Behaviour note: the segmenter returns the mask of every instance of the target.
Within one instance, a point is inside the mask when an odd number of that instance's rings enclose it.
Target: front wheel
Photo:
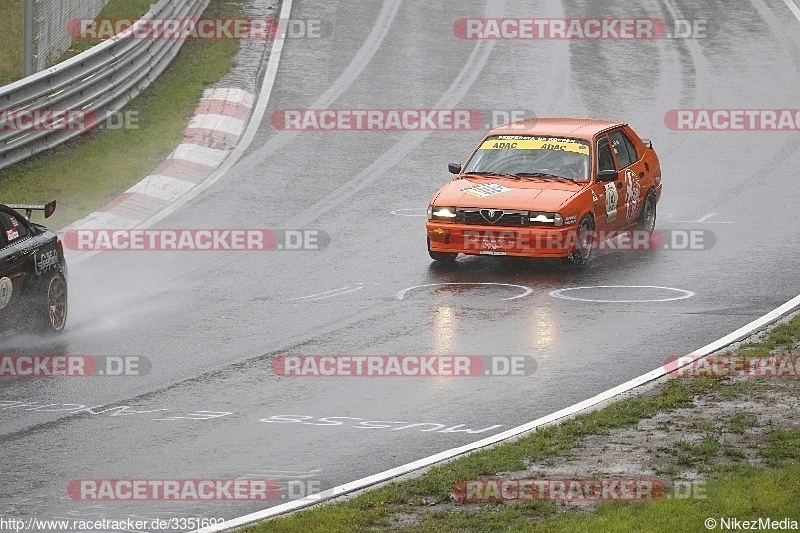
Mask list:
[[[68,298],[66,281],[62,273],[56,273],[49,281],[43,303],[43,308],[39,310],[39,324],[45,331],[54,332],[60,332],[64,329],[66,322],[68,306]]]
[[[594,230],[595,228],[593,218],[587,214],[581,220],[577,232],[577,240],[574,251],[570,252],[567,258],[569,262],[575,265],[582,266],[586,264],[590,259],[594,243]]]
[[[457,257],[458,253],[440,252],[432,251],[430,247],[430,240],[428,237],[427,244],[428,252],[430,257],[435,261],[440,262],[451,263],[455,261]]]

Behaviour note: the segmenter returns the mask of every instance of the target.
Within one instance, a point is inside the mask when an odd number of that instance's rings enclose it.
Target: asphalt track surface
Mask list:
[[[82,379],[4,379],[0,399],[0,514],[15,518],[234,517],[286,501],[287,493],[273,502],[96,502],[71,500],[65,487],[75,479],[226,479],[245,477],[303,482],[325,489],[500,432],[575,403],[662,365],[668,357],[693,351],[768,312],[798,294],[797,212],[800,139],[797,132],[685,132],[669,130],[663,118],[671,108],[800,109],[800,24],[782,0],[593,2],[541,1],[533,12],[526,2],[343,2],[296,0],[291,17],[323,20],[323,38],[287,40],[268,112],[248,153],[216,184],[157,226],[164,228],[255,228],[316,229],[331,235],[324,251],[102,253],[71,266],[69,330],[55,340],[19,334],[2,338],[2,353],[71,354],[148,358],[153,368],[147,375]],[[539,116],[582,116],[620,119],[653,141],[661,159],[665,184],[656,228],[713,231],[717,244],[707,251],[599,252],[584,270],[545,261],[508,261],[490,257],[462,258],[451,268],[432,264],[425,249],[424,212],[430,197],[448,178],[446,163],[463,160],[484,132],[278,132],[268,120],[275,110],[310,107],[345,109],[429,109],[529,110]],[[271,359],[284,354],[391,355],[514,355],[534,359],[537,371],[526,377],[428,378],[285,378],[272,373]],[[644,41],[476,41],[455,38],[452,23],[460,17],[633,17],[707,19],[709,38]],[[690,298],[659,302],[600,303],[553,298],[550,292],[567,287],[606,286],[662,286],[694,293]],[[678,291],[631,288],[584,290],[582,298],[606,300],[667,299]],[[262,422],[277,415],[296,415],[301,422]]]

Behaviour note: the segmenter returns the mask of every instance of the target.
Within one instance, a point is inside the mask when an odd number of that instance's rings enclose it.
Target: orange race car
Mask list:
[[[427,237],[429,254],[435,261],[454,261],[458,254],[565,258],[580,266],[587,262],[595,245],[629,230],[647,241],[655,226],[657,204],[662,188],[660,163],[650,141],[641,139],[627,124],[586,119],[536,118],[508,124],[490,131],[479,144],[463,168],[459,163],[450,163],[449,169],[456,177],[439,190],[428,207]]]

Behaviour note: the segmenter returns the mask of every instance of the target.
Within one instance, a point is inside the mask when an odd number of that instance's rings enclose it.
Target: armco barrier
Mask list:
[[[179,39],[153,39],[111,38],[74,57],[55,66],[0,88],[0,111],[14,113],[21,111],[42,112],[53,110],[60,112],[74,112],[92,117],[91,122],[103,123],[154,81],[176,56],[184,41]],[[32,125],[28,129],[0,128],[0,170],[62,143],[88,130],[84,128],[68,129],[51,129],[37,128]],[[159,0],[144,17],[133,26],[142,26],[147,19],[166,18],[198,18],[211,0]]]

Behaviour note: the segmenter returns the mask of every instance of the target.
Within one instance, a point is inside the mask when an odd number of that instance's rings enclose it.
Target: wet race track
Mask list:
[[[291,18],[322,20],[321,38],[287,40],[269,105],[258,133],[246,154],[214,185],[155,225],[161,228],[248,228],[316,231],[330,239],[325,249],[258,252],[107,252],[70,261],[70,316],[65,333],[53,339],[11,334],[0,340],[2,352],[140,358],[151,365],[147,374],[68,379],[3,379],[0,397],[0,509],[19,518],[238,517],[314,491],[323,490],[495,434],[573,404],[658,367],[670,356],[688,353],[755,319],[797,295],[800,137],[796,131],[679,131],[664,119],[675,109],[800,109],[800,23],[784,0],[590,2],[541,1],[533,13],[528,3],[515,1],[461,2],[295,0]],[[425,209],[434,192],[449,179],[446,163],[465,160],[486,129],[459,131],[284,131],[271,124],[275,111],[306,108],[357,109],[480,109],[489,127],[492,114],[525,110],[529,115],[602,117],[628,122],[641,136],[652,139],[663,169],[664,191],[658,207],[657,230],[712,231],[716,243],[696,250],[600,251],[583,270],[556,262],[463,256],[452,266],[432,263],[425,248]],[[528,363],[526,376],[361,378],[277,376],[272,361],[284,355],[435,355],[520,356]],[[452,29],[459,18],[532,17],[547,18],[647,18],[708,21],[705,38],[634,40],[480,40],[459,38]],[[73,479],[232,479],[274,479],[284,490],[272,501],[95,502],[71,498],[67,488]]]

